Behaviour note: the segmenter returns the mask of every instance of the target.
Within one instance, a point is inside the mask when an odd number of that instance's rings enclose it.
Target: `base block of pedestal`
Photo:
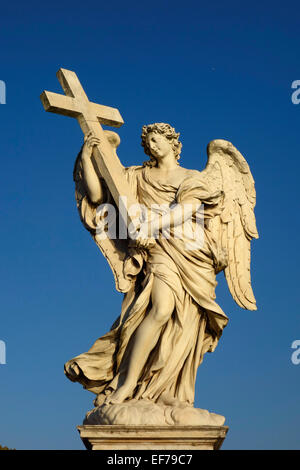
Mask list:
[[[83,425],[77,427],[81,438],[85,446],[88,450],[219,450],[226,436],[228,430],[228,426],[159,426],[93,425]]]

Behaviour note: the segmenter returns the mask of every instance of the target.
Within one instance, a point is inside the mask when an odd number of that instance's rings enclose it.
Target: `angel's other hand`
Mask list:
[[[137,238],[135,241],[135,246],[140,249],[150,249],[154,246],[156,242],[154,238]]]
[[[148,232],[148,223],[144,223],[139,227],[137,236],[135,240],[135,243],[136,247],[141,248],[149,249],[155,245],[155,240]]]

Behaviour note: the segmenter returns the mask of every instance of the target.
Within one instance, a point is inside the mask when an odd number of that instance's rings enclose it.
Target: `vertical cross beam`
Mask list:
[[[119,160],[114,153],[108,141],[102,128],[101,124],[120,127],[124,122],[119,112],[116,108],[105,106],[90,102],[75,72],[60,68],[57,73],[57,77],[65,93],[65,95],[44,91],[40,97],[45,110],[54,113],[76,118],[84,134],[92,131],[94,135],[100,139],[100,144],[95,147],[94,155],[96,164],[100,173],[104,179],[118,207],[120,202],[120,197],[127,197],[127,209],[138,203],[131,192],[124,174],[124,168]],[[127,212],[127,217],[126,224],[133,222],[132,218]],[[120,212],[124,215],[124,209]]]

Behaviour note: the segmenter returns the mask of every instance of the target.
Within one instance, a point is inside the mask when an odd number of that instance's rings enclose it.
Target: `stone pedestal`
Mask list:
[[[226,436],[228,430],[228,426],[159,426],[93,425],[83,425],[77,427],[81,438],[85,446],[88,450],[219,450]]]

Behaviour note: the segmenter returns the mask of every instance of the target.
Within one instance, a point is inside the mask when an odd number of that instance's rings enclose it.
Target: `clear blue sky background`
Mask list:
[[[180,132],[183,145],[181,164],[189,168],[203,169],[206,161],[206,145],[211,139],[222,138],[231,141],[246,157],[256,181],[257,197],[256,216],[261,238],[252,244],[252,268],[253,286],[258,304],[258,312],[244,311],[234,304],[221,274],[216,299],[231,319],[215,352],[207,355],[198,373],[195,405],[224,415],[230,428],[223,449],[300,449],[299,408],[300,367],[291,363],[291,343],[300,337],[298,273],[299,265],[299,151],[300,107],[291,103],[291,82],[300,78],[299,2],[265,1],[247,4],[239,1],[146,1],[60,1],[2,2],[0,36],[1,58],[0,77],[7,85],[7,105],[0,105],[1,138],[0,142],[1,240],[1,312],[0,337],[7,345],[7,365],[0,365],[0,444],[19,449],[84,449],[76,429],[92,406],[93,395],[65,378],[62,367],[67,360],[88,349],[96,338],[107,332],[119,312],[122,296],[115,291],[112,274],[105,260],[80,222],[75,205],[72,173],[74,160],[82,142],[82,134],[76,120],[45,113],[38,97],[43,90],[62,92],[55,73],[61,66],[77,73],[91,101],[118,107],[126,123],[119,131],[122,141],[118,153],[124,165],[140,164],[144,159],[140,141],[141,126],[146,123],[169,122]]]

